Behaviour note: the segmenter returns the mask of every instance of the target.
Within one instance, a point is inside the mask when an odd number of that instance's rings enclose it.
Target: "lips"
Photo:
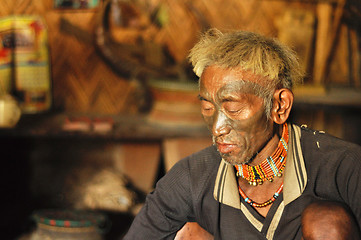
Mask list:
[[[219,152],[224,154],[229,153],[235,150],[236,146],[237,146],[236,144],[232,144],[226,143],[217,142],[217,147]]]

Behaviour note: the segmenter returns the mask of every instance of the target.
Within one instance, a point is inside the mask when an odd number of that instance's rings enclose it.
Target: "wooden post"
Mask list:
[[[332,14],[332,7],[329,3],[325,2],[320,2],[317,6],[317,17],[318,21],[317,26],[317,34],[315,50],[315,60],[313,71],[314,85],[321,85],[323,80],[323,69],[325,69],[328,48],[327,47],[331,30]]]
[[[332,19],[332,6],[328,3],[320,3],[317,7],[318,21],[318,37],[316,43],[315,63],[314,82],[316,84],[325,84],[327,81],[327,76],[329,69],[330,63],[332,59],[333,54],[335,45],[340,28],[346,0],[339,0],[335,9],[334,14]]]

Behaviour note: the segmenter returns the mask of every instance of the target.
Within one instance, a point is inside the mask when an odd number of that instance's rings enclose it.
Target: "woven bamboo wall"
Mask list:
[[[97,22],[97,16],[98,10],[57,10],[53,8],[53,0],[1,0],[0,7],[0,17],[12,14],[33,14],[43,16],[48,27],[49,41],[51,56],[53,86],[54,108],[71,112],[110,113],[133,112],[137,111],[134,101],[134,89],[128,80],[115,74],[97,53],[94,46],[94,28]],[[161,5],[166,11],[166,21],[162,28],[154,30],[151,36],[153,41],[165,45],[169,50],[174,59],[178,62],[184,61],[188,51],[197,39],[199,33],[202,29],[210,26],[225,29],[242,29],[260,32],[268,35],[281,37],[298,51],[305,62],[305,67],[309,74],[309,81],[324,84],[323,80],[318,76],[317,70],[325,66],[325,56],[316,56],[315,41],[320,39],[320,27],[329,28],[328,34],[332,34],[332,24],[325,26],[315,25],[321,16],[318,4],[303,1],[229,0],[161,0],[139,1],[144,8],[146,2],[150,8]],[[333,59],[327,81],[333,83],[350,86],[360,86],[360,78],[357,71],[359,64],[359,55],[350,55],[350,52],[358,52],[357,39],[354,32],[349,33],[349,29],[344,23],[340,29],[340,36],[335,49],[332,53]],[[78,30],[74,34],[64,31],[61,27],[61,20],[65,20]],[[321,40],[321,46],[327,43],[328,36],[323,36]],[[288,36],[296,35],[302,41],[296,42]],[[114,29],[115,40],[122,33]],[[334,17],[334,13],[330,9],[328,14]],[[350,64],[354,66],[350,71]],[[351,74],[353,80],[349,82]],[[303,31],[294,31],[301,28]]]
[[[57,10],[53,10],[53,2],[50,0],[1,0],[0,15],[5,16],[9,14],[23,14],[30,15],[34,14],[43,16],[48,27],[49,45],[51,54],[52,76],[53,86],[54,108],[61,109],[71,112],[115,113],[128,110],[131,106],[127,106],[126,102],[131,91],[128,82],[113,73],[96,52],[94,48],[92,37],[96,14],[94,10],[73,11]],[[61,18],[66,19],[84,31],[86,39],[78,39],[74,36],[63,33],[60,28],[60,22]]]

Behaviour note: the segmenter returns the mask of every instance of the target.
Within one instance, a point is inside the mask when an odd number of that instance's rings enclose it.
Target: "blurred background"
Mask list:
[[[40,209],[63,210],[44,214],[43,219],[71,216],[75,222],[84,217],[81,213],[66,215],[63,211],[84,210],[98,213],[108,219],[101,225],[91,222],[95,227],[106,228],[99,238],[120,240],[144,200],[145,194],[152,190],[156,181],[178,160],[211,144],[209,134],[202,122],[197,99],[197,79],[187,61],[187,54],[202,32],[212,27],[227,30],[239,29],[253,31],[278,38],[297,52],[306,74],[303,85],[295,88],[295,102],[292,116],[293,121],[361,145],[361,4],[358,0],[111,0],[0,0],[0,132],[2,216],[0,220],[0,235],[2,239],[35,239],[44,223],[36,217]]]

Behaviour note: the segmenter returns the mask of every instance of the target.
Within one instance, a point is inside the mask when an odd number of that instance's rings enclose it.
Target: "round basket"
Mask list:
[[[152,80],[148,82],[153,98],[153,106],[148,116],[148,120],[153,123],[157,123],[163,125],[173,125],[200,126],[204,125],[200,110],[200,103],[198,99],[198,84],[194,82],[172,82],[164,80]]]
[[[38,210],[33,213],[32,217],[35,221],[37,226],[36,231],[32,235],[31,240],[81,240],[85,239],[94,240],[102,240],[105,227],[108,223],[106,216],[100,213],[76,210],[43,209],[45,210]]]

